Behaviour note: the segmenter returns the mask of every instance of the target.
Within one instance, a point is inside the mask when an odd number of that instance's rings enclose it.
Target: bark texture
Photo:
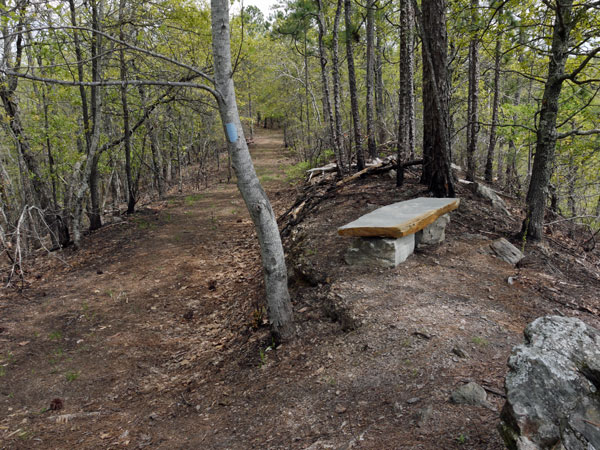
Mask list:
[[[489,143],[487,153],[485,171],[485,178],[486,182],[491,183],[493,178],[493,163],[497,136],[496,134],[497,130],[499,105],[500,91],[500,79],[501,57],[501,34],[497,39],[495,49],[494,78],[494,89],[492,109],[492,115],[490,132]]]
[[[535,154],[530,182],[526,200],[526,216],[522,228],[522,234],[529,240],[541,240],[543,236],[543,225],[548,188],[553,169],[557,135],[556,125],[559,106],[559,99],[565,77],[565,66],[569,52],[569,43],[570,35],[575,23],[572,16],[573,0],[557,0],[555,7],[556,16],[553,27],[553,37],[548,69],[548,74],[544,89],[539,117]]]
[[[271,326],[274,337],[279,340],[291,337],[293,333],[292,316],[292,308],[287,283],[287,273],[281,240],[276,220],[270,203],[257,177],[248,149],[239,117],[232,74],[229,23],[229,0],[211,0],[212,49],[213,53],[215,86],[220,95],[219,102],[219,111],[227,139],[227,143],[232,165],[237,177],[237,184],[254,223],[258,236],[265,279],[266,295]]]
[[[321,68],[321,75],[323,94],[323,113],[326,119],[329,131],[329,142],[334,151],[339,173],[343,174],[340,149],[338,146],[338,141],[334,118],[330,100],[330,94],[327,67],[327,62],[326,49],[323,40],[326,33],[326,26],[322,0],[318,0],[319,13],[318,14],[318,36],[319,56]]]
[[[430,191],[437,197],[454,197],[455,193],[453,181],[450,171],[449,101],[449,94],[447,60],[446,0],[423,0],[422,5],[421,23],[423,46],[423,132],[424,139],[423,152],[424,159],[422,182],[428,185]],[[413,1],[413,8],[417,9],[416,2]]]
[[[471,16],[472,36],[469,45],[469,66],[468,99],[468,115],[467,138],[467,166],[466,179],[474,182],[476,174],[477,166],[476,154],[479,128],[478,109],[479,85],[479,40],[476,33],[478,20],[478,16],[479,0],[471,0]]]
[[[125,82],[128,78],[127,62],[126,64],[124,49],[121,47],[119,52],[120,74],[123,84],[120,88],[123,117],[125,163],[126,180],[127,182],[127,214],[133,214],[135,210],[136,199],[132,173],[131,152],[131,133],[129,115],[128,99],[127,94],[127,85]],[[125,41],[124,24],[125,6],[125,0],[120,0],[119,7],[119,21],[120,25],[119,32],[119,39]]]
[[[351,105],[354,134],[355,148],[357,159],[357,170],[361,170],[365,167],[362,143],[361,127],[357,93],[355,69],[354,63],[353,40],[355,36],[355,31],[352,24],[352,13],[351,0],[344,0],[346,41],[346,47],[348,71],[348,77]]]
[[[334,102],[335,115],[336,141],[336,146],[339,152],[339,158],[338,165],[342,173],[346,172],[344,165],[344,147],[342,139],[343,134],[342,125],[341,94],[341,85],[339,67],[339,25],[343,7],[342,0],[337,0],[337,4],[332,35],[332,72],[333,80]]]
[[[367,7],[366,42],[366,109],[367,131],[367,140],[368,154],[372,160],[377,156],[377,151],[375,137],[374,95],[374,74],[375,76],[374,64],[375,18],[374,19],[375,5],[375,0],[367,0]]]
[[[414,156],[414,137],[412,133],[414,118],[414,69],[413,34],[414,14],[411,0],[402,0],[400,4],[400,73],[399,78],[400,82],[399,97],[398,143],[397,150],[398,155],[397,162],[398,163],[396,184],[398,187],[403,185],[404,179],[404,167],[403,163],[410,157]]]

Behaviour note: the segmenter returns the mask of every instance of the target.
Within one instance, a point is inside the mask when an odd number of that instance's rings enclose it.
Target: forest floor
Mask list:
[[[400,191],[386,174],[347,184],[296,227],[287,243],[298,338],[272,349],[262,302],[262,276],[255,232],[234,183],[218,183],[196,194],[176,194],[147,206],[123,222],[111,224],[84,238],[82,251],[62,250],[63,263],[51,256],[38,257],[27,273],[28,287],[20,293],[6,288],[0,292],[0,448],[18,448],[303,449],[406,449],[503,449],[497,430],[507,359],[512,347],[522,341],[522,328],[536,317],[548,314],[575,315],[593,326],[600,326],[598,298],[600,280],[598,252],[583,253],[562,223],[543,244],[526,246],[527,257],[518,268],[477,251],[496,237],[511,238],[519,228],[519,212],[515,207],[507,217],[460,187],[461,207],[454,212],[443,243],[417,252],[395,270],[345,266],[342,257],[349,241],[336,235],[336,228],[376,206],[425,194],[414,175]],[[293,203],[298,188],[286,183],[283,168],[291,163],[281,149],[281,134],[262,131],[251,150],[259,173],[278,215]],[[449,403],[450,392],[469,380],[487,387],[493,409]],[[54,399],[63,407],[48,411]],[[464,358],[452,351],[460,347]]]

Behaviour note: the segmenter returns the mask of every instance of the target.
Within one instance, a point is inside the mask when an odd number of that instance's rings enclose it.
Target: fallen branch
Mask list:
[[[305,189],[303,195],[299,196],[291,207],[278,217],[278,223],[281,224],[284,220],[288,219],[281,231],[281,236],[285,237],[289,235],[294,226],[301,222],[308,214],[311,211],[323,201],[333,196],[337,190],[358,179],[367,175],[384,173],[393,169],[397,168],[396,160],[394,154],[369,166],[356,173],[333,184],[328,184],[328,180],[324,179],[312,185],[308,185]],[[416,160],[412,161],[408,161],[402,164],[403,168],[422,164],[424,160]],[[335,171],[337,169],[336,163],[332,163]]]

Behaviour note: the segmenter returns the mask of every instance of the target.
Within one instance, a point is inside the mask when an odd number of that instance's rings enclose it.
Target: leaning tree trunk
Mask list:
[[[447,64],[446,0],[424,0],[422,4],[421,25],[423,45],[423,114],[424,156],[422,180],[426,180],[430,191],[437,197],[454,197],[455,193],[453,181],[450,170],[449,102],[449,93]],[[413,0],[413,8],[417,10],[416,0]]]
[[[358,103],[354,58],[352,43],[355,31],[352,24],[351,17],[352,12],[351,7],[351,0],[344,0],[345,18],[346,46],[348,73],[348,77],[351,105],[357,161],[357,170],[361,170],[365,167],[363,151],[359,108]]]
[[[287,273],[281,240],[275,216],[270,203],[257,177],[248,149],[239,117],[232,74],[229,22],[229,0],[211,0],[212,48],[213,53],[215,88],[220,95],[218,106],[225,133],[233,167],[237,177],[237,184],[254,223],[258,236],[265,279],[266,297],[273,336],[278,340],[291,337],[293,333],[292,308],[287,283]]]
[[[491,183],[493,179],[493,164],[495,148],[497,137],[496,133],[497,129],[499,105],[500,89],[501,38],[502,37],[500,33],[497,38],[495,50],[494,79],[494,87],[492,113],[491,126],[490,131],[489,142],[486,161],[485,174],[485,178],[486,182]]]
[[[565,65],[568,58],[570,34],[574,25],[574,20],[572,16],[573,0],[556,0],[556,16],[553,28],[553,37],[548,69],[548,75],[542,99],[537,135],[536,148],[531,178],[526,199],[526,217],[523,223],[521,232],[526,239],[541,240],[543,236],[543,225],[548,187],[552,173],[557,136],[556,125],[559,106],[559,100],[565,73]]]
[[[367,144],[369,157],[373,159],[377,157],[377,151],[375,137],[374,97],[374,34],[375,22],[374,18],[375,0],[368,0],[367,5],[366,47],[366,109],[367,131]]]
[[[479,41],[476,32],[478,17],[479,0],[471,0],[471,25],[473,29],[471,31],[472,35],[469,46],[469,72],[468,95],[468,116],[467,139],[467,166],[466,177],[470,182],[475,180],[477,167],[476,156],[479,126],[478,111],[479,81]]]

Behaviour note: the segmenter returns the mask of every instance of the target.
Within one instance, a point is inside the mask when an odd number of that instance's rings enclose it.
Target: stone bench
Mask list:
[[[406,259],[413,252],[416,245],[436,244],[443,241],[445,237],[445,228],[449,221],[449,212],[459,207],[460,200],[452,198],[416,198],[382,207],[372,212],[362,216],[358,219],[339,228],[337,233],[342,236],[357,237],[345,255],[345,260],[349,264],[373,265],[387,267],[395,267]]]

